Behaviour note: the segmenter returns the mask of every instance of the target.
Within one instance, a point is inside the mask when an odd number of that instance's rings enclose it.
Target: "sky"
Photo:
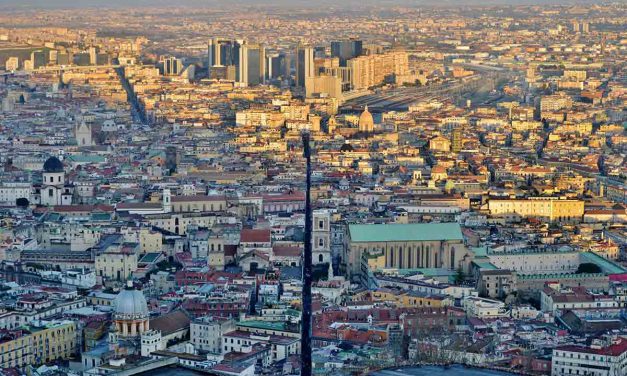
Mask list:
[[[215,6],[226,7],[234,3],[250,5],[293,6],[305,6],[310,7],[322,4],[329,4],[338,5],[338,0],[0,0],[0,6],[4,8],[67,8],[96,7],[160,7],[167,6],[172,7],[176,6],[207,7]],[[561,4],[592,3],[592,0],[347,0],[340,2],[348,6],[352,4],[356,6],[362,5],[434,5],[447,6],[476,4],[487,5],[506,4],[510,5],[523,4]]]

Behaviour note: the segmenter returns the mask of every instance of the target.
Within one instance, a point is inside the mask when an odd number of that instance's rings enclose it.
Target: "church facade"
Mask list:
[[[34,204],[46,206],[71,205],[74,193],[74,186],[66,182],[65,176],[64,165],[58,158],[53,156],[47,159],[43,167],[42,180],[42,184],[33,185],[33,192],[31,198]]]

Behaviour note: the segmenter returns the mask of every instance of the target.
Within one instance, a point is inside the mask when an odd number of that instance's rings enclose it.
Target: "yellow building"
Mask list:
[[[361,56],[348,60],[347,65],[351,72],[351,86],[353,90],[357,90],[364,89],[384,83],[389,77],[400,75],[405,75],[409,70],[409,66],[408,53],[401,51],[393,51],[385,53]]]
[[[488,209],[491,215],[496,216],[510,216],[514,217],[519,216],[525,218],[536,218],[546,220],[550,222],[577,222],[581,221],[584,211],[584,201],[579,200],[561,199],[553,197],[547,198],[540,198],[518,199],[492,199],[488,201]]]
[[[447,152],[450,151],[451,147],[451,142],[446,138],[442,136],[436,136],[429,141],[429,149],[433,151]]]
[[[540,101],[540,110],[543,114],[545,112],[556,111],[564,109],[570,109],[572,106],[572,97],[565,95],[551,95],[547,96],[543,96]]]
[[[245,110],[239,111],[236,114],[236,125],[240,127],[243,126],[253,126],[276,127],[281,127],[285,121],[285,117],[283,113],[277,111],[266,109],[249,109]]]
[[[60,321],[58,322],[41,322],[38,326],[33,325],[21,328],[17,330],[6,333],[4,342],[0,342],[0,368],[23,368],[30,365],[36,366],[59,359],[67,359],[76,351],[76,326],[74,322],[70,321]]]
[[[409,291],[405,293],[400,295],[399,295],[398,299],[401,306],[405,308],[435,307],[441,307],[450,306],[452,302],[450,297],[443,295],[422,293],[417,291]]]
[[[101,280],[111,280],[124,281],[129,279],[134,271],[137,269],[137,255],[133,250],[122,249],[114,251],[108,251],[100,254],[95,257],[95,266],[96,274]]]
[[[331,97],[339,99],[341,102],[342,98],[342,82],[340,77],[331,75],[320,75],[318,76],[307,77],[305,80],[305,89],[307,97],[311,97],[315,94],[325,94]]]
[[[218,212],[226,210],[227,205],[225,196],[221,195],[194,195],[192,196],[175,196],[171,197],[171,211],[176,213],[187,212]]]
[[[587,72],[585,71],[571,70],[565,70],[563,74],[563,78],[566,80],[571,81],[585,81],[587,77]]]
[[[406,291],[387,288],[383,287],[372,291],[365,291],[354,296],[352,300],[355,301],[365,301],[386,303],[390,303],[402,308],[441,307],[450,306],[452,303],[451,298],[447,296],[439,294],[431,294],[414,291]]]
[[[160,252],[162,248],[162,235],[160,232],[154,231],[148,228],[141,228],[139,232],[139,237],[140,251],[142,254],[150,252]]]
[[[50,362],[56,359],[67,359],[74,353],[76,341],[76,326],[74,322],[70,321],[63,321],[65,322],[54,323],[42,328],[31,327],[31,347],[33,351],[33,360],[34,364],[40,364]]]

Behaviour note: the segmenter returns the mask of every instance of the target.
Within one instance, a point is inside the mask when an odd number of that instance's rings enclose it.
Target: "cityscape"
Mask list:
[[[627,3],[557,0],[423,1],[401,0],[327,1],[245,0],[117,1],[27,0],[0,4],[0,376],[264,375],[485,376],[627,376]]]

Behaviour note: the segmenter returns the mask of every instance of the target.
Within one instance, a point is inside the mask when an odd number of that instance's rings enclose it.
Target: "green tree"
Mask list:
[[[577,274],[584,273],[598,273],[602,272],[601,268],[597,265],[593,263],[584,263],[580,264],[576,272]]]

